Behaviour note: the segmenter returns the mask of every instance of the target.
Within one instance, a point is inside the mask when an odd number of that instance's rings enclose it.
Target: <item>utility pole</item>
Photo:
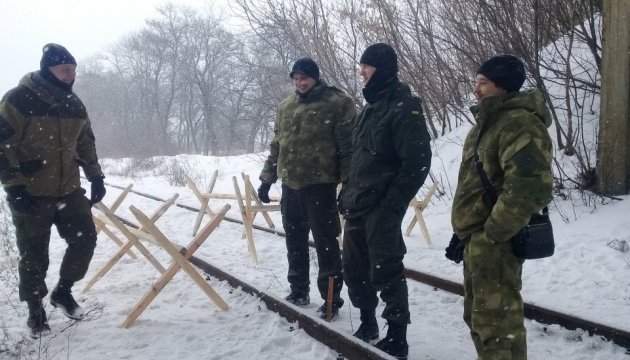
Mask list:
[[[627,194],[630,187],[630,0],[603,0],[602,82],[601,101],[597,158],[597,190],[604,195],[620,195]]]

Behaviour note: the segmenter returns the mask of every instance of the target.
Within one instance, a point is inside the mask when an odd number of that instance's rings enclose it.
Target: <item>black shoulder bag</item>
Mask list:
[[[542,209],[542,214],[537,213],[532,215],[528,224],[515,235],[511,239],[514,254],[518,257],[524,259],[536,259],[548,257],[553,255],[555,247],[552,225],[550,221],[547,205]],[[478,149],[481,137],[486,127],[482,126],[477,137],[473,159],[484,189],[484,196],[483,200],[486,206],[492,209],[498,200],[498,196],[496,191],[492,185],[483,168],[483,164],[478,155]]]

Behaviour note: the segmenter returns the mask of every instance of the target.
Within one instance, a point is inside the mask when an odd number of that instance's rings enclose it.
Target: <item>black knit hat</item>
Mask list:
[[[397,56],[394,50],[390,45],[383,43],[377,43],[372,45],[371,45],[365,50],[360,59],[360,64],[369,65],[373,66],[384,73],[393,75],[398,72],[398,67]]]
[[[496,86],[500,87],[508,92],[517,92],[522,86],[525,81],[526,76],[523,62],[517,57],[513,55],[506,54],[492,57],[483,63],[478,69],[477,74],[481,74],[493,82]]]
[[[76,65],[75,59],[69,52],[66,48],[58,44],[50,43],[45,45],[42,50],[43,54],[40,63],[40,69],[45,70],[52,66],[63,64],[72,64]]]
[[[302,73],[316,80],[320,79],[319,78],[319,68],[317,64],[312,59],[308,58],[301,58],[295,62],[289,75],[292,79],[295,73]]]

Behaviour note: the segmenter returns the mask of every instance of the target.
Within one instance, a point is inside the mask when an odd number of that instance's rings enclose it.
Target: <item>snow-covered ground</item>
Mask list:
[[[147,260],[125,257],[87,293],[80,292],[87,281],[115,251],[117,246],[101,233],[87,278],[75,285],[75,296],[89,312],[87,320],[74,323],[48,305],[52,334],[36,342],[28,338],[25,326],[26,307],[18,301],[16,287],[15,252],[10,242],[2,244],[3,255],[0,260],[0,359],[132,359],[136,360],[183,359],[336,359],[336,353],[266,308],[258,299],[211,278],[209,283],[231,307],[228,311],[219,310],[187,275],[180,271],[131,328],[123,329],[120,323],[160,275]],[[628,223],[630,197],[605,205],[596,199],[586,204],[576,195],[574,200],[557,200],[550,206],[557,244],[556,253],[552,258],[525,262],[523,278],[523,297],[527,302],[630,331],[630,252],[621,252],[606,245],[613,240],[630,242]],[[124,186],[132,182],[135,190],[164,198],[179,194],[178,203],[198,207],[198,202],[189,188],[171,185],[162,174],[178,167],[188,169],[200,188],[206,188],[213,170],[220,170],[215,192],[233,193],[232,177],[246,172],[258,186],[257,176],[262,166],[263,154],[219,158],[187,155],[157,160],[141,172],[138,160],[103,160],[108,183]],[[474,359],[475,352],[462,316],[463,302],[461,297],[410,280],[409,291],[412,322],[409,328],[410,359]],[[443,183],[445,194],[434,197],[424,215],[433,244],[429,247],[417,228],[406,239],[408,251],[405,261],[406,267],[458,282],[462,280],[462,266],[444,259],[444,249],[451,237],[450,208],[463,139],[467,129],[461,128],[434,143],[433,170]],[[211,235],[195,255],[260,289],[281,298],[288,293],[286,252],[283,238],[274,234],[253,230],[259,263],[255,266],[249,257],[241,225],[224,221]],[[630,359],[626,350],[600,338],[590,336],[582,331],[569,331],[558,326],[527,321],[529,359],[568,359],[601,360]],[[156,224],[172,242],[188,244],[197,213],[172,206]],[[346,303],[331,326],[351,334],[359,325],[358,311],[351,306],[344,288]],[[127,208],[132,204],[150,215],[161,203],[130,193],[117,214],[137,222]],[[54,230],[50,248],[51,263],[47,283],[53,288],[65,245]],[[311,304],[300,311],[313,315],[322,302],[316,288],[311,286]],[[225,203],[232,205],[228,217],[240,218],[237,205],[234,201],[212,200],[211,207],[216,210]],[[109,187],[104,203],[110,205],[122,190]],[[158,247],[146,245],[165,265],[169,257]],[[311,279],[315,280],[317,268],[314,251],[311,258]],[[271,213],[276,225],[281,228],[280,213]],[[403,224],[405,228],[413,215],[410,210]],[[277,183],[271,193],[280,196]],[[255,223],[266,225],[260,216]],[[137,170],[124,171],[131,166]]]

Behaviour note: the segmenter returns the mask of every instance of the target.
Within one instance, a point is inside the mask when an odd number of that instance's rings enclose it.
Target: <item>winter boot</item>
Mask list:
[[[27,321],[27,326],[30,331],[30,336],[35,339],[48,335],[51,331],[47,321],[47,317],[40,298],[39,300],[29,301],[27,303],[29,310],[29,315]]]
[[[360,314],[361,323],[357,331],[352,335],[355,337],[365,342],[370,343],[379,338],[379,332],[378,325],[375,314],[375,309],[360,309],[361,315]]]
[[[50,296],[50,302],[53,307],[60,308],[66,317],[76,320],[81,320],[84,315],[84,310],[80,307],[72,296],[71,289],[73,282],[61,279]]]
[[[390,322],[388,322],[388,329],[386,337],[378,342],[375,346],[379,349],[397,358],[397,359],[406,360],[408,355],[408,345],[406,338],[407,325]]]
[[[304,293],[292,291],[289,295],[285,297],[285,300],[292,304],[299,306],[304,306],[309,304],[310,302],[310,297],[308,293]]]
[[[343,306],[344,302],[344,300],[340,298],[333,300],[332,304],[331,317],[331,321],[335,320],[338,316],[339,309]],[[328,312],[328,303],[327,300],[324,304],[319,307],[317,311],[317,315],[320,319],[327,320]]]

